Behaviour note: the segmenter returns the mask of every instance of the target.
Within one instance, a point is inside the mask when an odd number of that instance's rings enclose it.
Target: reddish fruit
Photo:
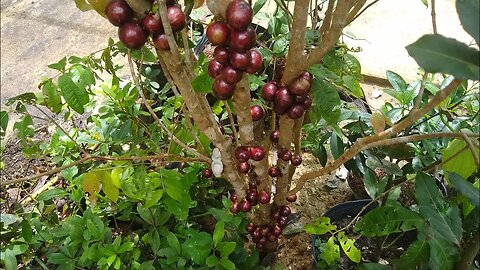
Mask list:
[[[235,51],[246,51],[251,49],[255,45],[256,39],[256,33],[252,26],[248,26],[246,30],[242,31],[233,31],[230,33],[229,44],[231,49]]]
[[[243,74],[242,71],[238,70],[235,69],[228,65],[227,64],[222,70],[220,74],[223,80],[233,85],[240,81],[242,77]]]
[[[268,235],[270,231],[270,228],[266,225],[262,225],[260,228],[260,232],[263,237],[264,235],[264,237]]]
[[[275,100],[274,101],[276,106],[278,106],[281,108],[288,110],[292,105],[294,101],[294,96],[292,96],[286,87],[282,87],[276,92],[275,96]]]
[[[258,194],[258,202],[262,204],[266,204],[269,203],[271,198],[270,199],[270,194],[265,191],[260,191]]]
[[[159,34],[154,36],[153,38],[153,42],[155,47],[160,50],[168,50],[170,49],[166,34],[162,33],[164,34]]]
[[[232,66],[234,68],[242,71],[247,69],[251,62],[251,56],[249,52],[238,52],[234,51],[230,53],[230,58],[229,56],[230,63]]]
[[[256,189],[257,188],[257,184],[254,182],[249,182],[248,185],[249,185],[249,189]]]
[[[302,162],[302,158],[301,155],[293,155],[291,158],[291,164],[295,166],[299,166]]]
[[[310,84],[307,80],[302,78],[299,78],[295,80],[288,86],[288,90],[289,90],[291,94],[299,96],[307,94],[310,90]]]
[[[272,81],[265,84],[262,89],[262,97],[267,101],[274,101],[276,92],[278,91],[278,86]]]
[[[153,35],[163,33],[164,31],[163,26],[161,20],[154,15],[155,14],[150,13],[145,16],[142,21],[142,24],[147,31],[151,34]]]
[[[286,205],[282,205],[279,209],[279,211],[280,215],[284,217],[288,217],[291,213],[291,211],[290,207]]]
[[[273,242],[275,242],[276,241],[278,237],[275,235],[271,233],[267,236],[268,241]]]
[[[269,168],[268,173],[271,177],[277,177],[281,175],[281,170],[277,166],[273,166]]]
[[[206,36],[208,40],[213,44],[211,45],[221,45],[225,44],[228,39],[230,30],[227,24],[223,22],[217,21],[208,25],[206,32]]]
[[[278,237],[279,236],[282,234],[282,229],[277,225],[273,227],[271,231],[271,235],[272,234]]]
[[[177,32],[184,28],[186,24],[186,18],[184,13],[180,7],[174,6],[169,6],[167,9],[167,17],[170,24],[173,32]]]
[[[236,202],[233,202],[231,206],[231,212],[235,214],[236,214],[240,211],[239,206],[240,205]]]
[[[237,170],[241,173],[248,173],[250,170],[250,164],[247,162],[242,162],[237,165]]]
[[[294,195],[287,196],[286,200],[289,202],[295,202],[297,200],[297,196],[296,194],[292,194]]]
[[[250,50],[251,60],[251,62],[249,66],[246,70],[246,72],[250,74],[254,74],[256,73],[262,68],[263,64],[263,58],[261,54],[258,51],[254,50]]]
[[[281,216],[278,209],[277,208],[274,212],[273,210],[272,217],[276,220],[278,220]]]
[[[286,149],[282,149],[278,151],[278,157],[284,161],[290,161],[290,160],[292,156],[292,154],[290,150]]]
[[[284,228],[288,223],[288,221],[287,217],[281,216],[277,221],[278,226],[282,228]]]
[[[105,10],[105,14],[110,23],[111,23],[116,26],[119,26],[124,23],[130,20],[133,16],[133,12],[132,10],[125,0],[110,0],[106,6]]]
[[[211,169],[207,168],[208,169],[204,169],[202,172],[202,176],[205,178],[211,178],[213,175],[213,171]]]
[[[223,65],[220,63],[214,60],[212,60],[209,62],[208,69],[208,73],[212,78],[216,78],[221,72],[223,69]]]
[[[247,191],[246,197],[247,201],[254,205],[256,205],[258,203],[258,199],[257,198],[258,194],[256,189],[251,189]]]
[[[253,105],[255,106],[251,106],[250,110],[251,112],[251,116],[253,121],[258,121],[263,118],[264,113],[263,109],[259,106],[257,105]]]
[[[236,194],[234,193],[232,193],[230,197],[230,200],[233,202],[237,202],[238,198]]]
[[[285,115],[288,111],[289,107],[284,107],[276,103],[274,103],[272,108],[275,113],[279,115]]]
[[[280,134],[278,130],[275,130],[271,132],[270,136],[270,140],[274,143],[278,143]]]
[[[250,150],[245,146],[240,146],[236,148],[235,152],[235,156],[238,161],[242,162],[246,162],[249,160],[250,156]]]
[[[243,212],[247,212],[251,210],[251,206],[250,202],[245,199],[243,199],[238,205],[239,210]]]
[[[138,49],[142,47],[145,43],[147,40],[147,38],[143,29],[137,22],[131,21],[133,22],[127,22],[121,25],[118,30],[119,39],[125,46],[126,47],[130,49]]]
[[[259,239],[257,244],[259,245],[263,245],[267,242],[267,238],[263,236],[263,237]]]
[[[262,160],[264,158],[265,154],[265,149],[261,146],[254,146],[256,147],[251,147],[250,152],[250,156],[253,160],[258,161]]]
[[[264,246],[264,244],[258,243],[256,243],[256,248],[259,250],[263,250]]]
[[[251,234],[253,242],[258,243],[258,241],[262,238],[261,234],[260,229],[259,227],[256,227],[252,234]]]
[[[301,96],[296,96],[295,101],[296,104],[302,105],[305,109],[305,110],[309,108],[312,104],[312,99],[310,95],[308,94]]]
[[[214,50],[214,58],[217,62],[225,64],[226,63],[228,63],[229,57],[229,52],[226,46],[217,46]]]
[[[250,5],[246,2],[242,0],[235,0],[229,4],[226,10],[226,20],[229,25],[234,29],[238,31],[243,31],[249,26],[252,21],[253,15],[253,11]]]
[[[287,112],[288,117],[292,119],[297,119],[301,117],[304,113],[305,112],[305,108],[301,105],[297,104],[295,104],[291,106]]]
[[[213,90],[216,97],[221,100],[225,100],[229,99],[233,96],[234,88],[233,86],[225,81],[218,78],[214,81],[213,88]]]
[[[247,232],[252,233],[255,231],[256,227],[253,223],[248,223],[247,225],[246,223],[246,228]]]
[[[299,78],[302,78],[306,80],[307,80],[311,85],[313,81],[313,77],[312,74],[308,73],[310,72],[304,71],[299,75]]]

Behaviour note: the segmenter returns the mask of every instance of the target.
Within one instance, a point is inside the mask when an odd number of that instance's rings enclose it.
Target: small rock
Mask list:
[[[303,232],[304,228],[304,224],[300,222],[296,222],[291,224],[290,224],[286,226],[283,230],[282,234],[286,236],[287,235],[297,234],[298,233]]]
[[[333,178],[328,180],[326,180],[328,181],[324,184],[331,189],[334,189],[338,187],[340,183],[340,180],[337,178]]]
[[[340,179],[342,180],[346,180],[346,179],[348,175],[348,170],[342,165],[336,172],[336,176]]]
[[[380,90],[374,90],[372,93],[372,98],[377,99],[382,96],[383,92]]]

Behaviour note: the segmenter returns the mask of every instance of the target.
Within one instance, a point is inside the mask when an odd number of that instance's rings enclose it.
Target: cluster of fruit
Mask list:
[[[256,33],[251,24],[253,16],[253,11],[250,5],[246,2],[242,0],[235,0],[228,5],[226,12],[226,22],[220,21],[215,21],[208,26],[206,32],[207,39],[215,46],[213,58],[209,63],[208,68],[209,75],[215,79],[213,86],[213,92],[216,97],[221,100],[225,100],[230,99],[233,95],[236,83],[240,81],[244,72],[252,74],[256,73],[263,65],[263,59],[261,55],[258,51],[252,49],[256,42]]]
[[[162,21],[158,16],[158,14],[150,13],[145,16],[141,22],[138,21],[134,18],[133,11],[125,0],[110,0],[105,9],[105,13],[109,21],[114,25],[119,27],[118,34],[120,40],[128,49],[139,49],[144,46],[149,35],[152,35],[154,44],[157,49],[168,50],[169,46],[164,30]],[[174,33],[179,31],[185,27],[186,23],[186,17],[181,8],[175,5],[175,0],[167,0],[167,15],[168,21]]]
[[[243,199],[239,202],[235,193],[230,196],[230,200],[232,201],[231,212],[235,214],[239,212],[248,212],[253,208],[251,207],[260,204],[266,204],[270,203],[271,196],[269,192],[263,190],[259,192],[257,190],[257,186],[254,184],[249,184],[249,188],[246,194],[246,198]]]
[[[262,89],[262,95],[263,99],[269,102],[273,102],[273,109],[277,114],[282,115],[288,114],[286,115],[292,119],[299,119],[312,104],[312,99],[309,94],[313,78],[311,74],[305,71],[287,86],[281,86],[275,81],[271,81],[265,84]]]

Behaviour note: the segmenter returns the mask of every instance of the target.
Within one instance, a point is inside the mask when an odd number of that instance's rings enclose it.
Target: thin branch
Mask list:
[[[431,0],[431,15],[432,25],[433,33],[435,34],[439,33],[437,31],[436,16],[435,5],[435,0]]]
[[[231,109],[227,101],[224,100],[223,102],[225,106],[228,113],[228,115],[231,127],[233,134],[234,139],[236,146],[239,146],[238,133],[237,135],[236,127],[233,116]]]
[[[211,162],[210,158],[200,153],[195,149],[187,145],[180,140],[173,134],[168,129],[158,117],[153,110],[149,104],[144,94],[140,83],[138,78],[135,73],[132,59],[131,58],[130,49],[128,52],[128,59],[131,73],[136,87],[138,92],[142,99],[142,101],[147,108],[147,109],[160,127],[167,133],[171,140],[175,142],[184,149],[201,158],[207,162]]]
[[[186,65],[188,68],[189,72],[188,72],[191,77],[190,79],[194,80],[194,72],[193,65],[193,61],[195,61],[192,51],[189,46],[189,41],[188,43],[189,38],[188,37],[186,28],[185,28],[181,30],[181,32],[183,43],[185,54],[185,59]]]
[[[422,79],[418,95],[417,96],[415,99],[414,106],[412,110],[417,110],[420,106],[420,105],[424,91],[425,85],[426,85],[426,81],[428,77],[428,73],[426,72],[425,72],[422,78]]]
[[[383,146],[387,146],[404,143],[423,140],[427,139],[438,138],[466,138],[469,140],[471,139],[468,137],[479,137],[480,135],[475,133],[451,132],[437,132],[439,133],[417,134],[405,136],[389,139],[383,141],[379,141],[373,142],[362,147],[361,151],[369,149]]]
[[[361,11],[356,14],[355,13],[353,18],[350,17],[350,13],[349,15],[349,19],[347,20],[347,24],[349,24],[353,22],[354,21],[369,8],[379,1],[380,0],[376,0],[366,6]],[[364,5],[366,1],[362,4],[362,6]]]
[[[170,52],[172,53],[173,60],[176,65],[181,63],[181,56],[176,42],[173,33],[171,26],[168,22],[168,17],[167,12],[166,1],[164,0],[157,0],[158,6],[159,7],[158,12],[163,23],[163,26],[166,37],[167,35],[167,40],[170,48]]]
[[[50,116],[44,111],[36,105],[34,103],[33,106],[43,114],[56,126],[71,140],[82,153],[82,154],[86,156],[88,153],[71,137],[68,132],[67,132]]]
[[[467,133],[460,131],[461,136],[467,144],[468,146],[469,147],[474,159],[477,166],[477,167],[480,166],[480,161],[478,153],[478,148],[475,147],[471,138],[469,138],[473,136],[469,136],[469,133]]]

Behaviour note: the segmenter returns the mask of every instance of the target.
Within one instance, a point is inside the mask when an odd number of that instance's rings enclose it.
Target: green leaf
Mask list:
[[[418,269],[418,267],[423,268],[422,266],[427,263],[430,255],[430,248],[428,242],[424,239],[418,239],[409,246],[405,253],[401,255],[401,256],[394,264],[396,269],[403,270]]]
[[[121,175],[123,171],[124,170],[120,167],[118,167],[113,169],[112,169],[110,177],[111,177],[112,182],[116,187],[121,188],[120,179],[121,179]]]
[[[471,151],[467,146],[466,141],[458,139],[454,139],[448,145],[446,149],[441,150],[442,156],[442,168],[446,171],[455,173],[465,179],[472,175],[477,168],[474,158]]]
[[[37,101],[37,97],[34,93],[30,92],[27,92],[14,97],[8,99],[5,105],[8,106],[12,105],[13,104],[17,101],[19,101],[28,104],[32,104],[36,102]],[[23,110],[24,113],[27,110]],[[23,108],[25,108],[24,106]]]
[[[133,242],[126,242],[124,243],[123,243],[117,251],[119,254],[124,253],[130,251],[132,251],[136,244]]]
[[[255,16],[261,9],[265,4],[266,2],[266,0],[258,0],[254,2],[253,9],[253,15]]]
[[[22,236],[27,243],[31,241],[32,240],[33,232],[33,231],[28,221],[26,220],[25,219],[22,223]]]
[[[377,195],[378,191],[378,187],[379,183],[377,180],[376,175],[374,171],[368,168],[367,168],[364,175],[363,182],[364,182],[365,188],[368,194],[371,198],[375,198]]]
[[[9,119],[9,117],[8,112],[5,111],[1,111],[0,114],[0,126],[1,130],[0,134],[2,134],[6,131]]]
[[[235,250],[236,246],[236,242],[223,242],[222,244],[221,242],[220,252],[220,256],[223,257],[227,257]]]
[[[208,73],[204,72],[203,73],[199,75],[195,78],[192,81],[192,86],[195,92],[202,93],[211,93],[214,80],[212,77],[210,77]]]
[[[67,58],[65,57],[63,58],[59,61],[56,63],[51,64],[47,65],[49,68],[61,71],[62,73],[65,69],[66,63]]]
[[[330,232],[336,229],[337,228],[336,226],[331,224],[330,222],[330,218],[322,216],[314,221],[314,222],[307,224],[304,226],[304,230],[309,234],[323,235],[324,234],[328,232]]]
[[[154,224],[154,220],[151,211],[140,204],[137,204],[137,211],[141,218],[145,221],[150,224]]]
[[[404,232],[416,229],[422,226],[424,222],[423,218],[417,213],[401,206],[383,206],[372,210],[365,215],[355,226],[355,230],[365,236],[382,236],[389,235],[396,232]]]
[[[426,6],[424,7],[428,7],[428,0],[421,0],[421,2]]]
[[[408,85],[407,84],[403,78],[398,74],[392,71],[388,70],[386,72],[386,76],[388,80],[394,89],[394,90],[398,92],[402,92],[406,90]]]
[[[115,130],[112,134],[112,138],[114,141],[121,142],[131,137],[132,127],[132,120],[128,119],[130,120],[125,121],[119,129]]]
[[[93,7],[89,4],[85,1],[87,0],[75,0],[75,4],[77,8],[81,10],[83,12],[88,11],[93,9]]]
[[[342,78],[344,84],[347,88],[351,94],[357,98],[362,98],[364,95],[360,85],[359,80],[352,76],[348,75],[343,75]]]
[[[215,247],[222,241],[225,233],[224,225],[225,225],[223,220],[217,222],[213,233],[213,242]]]
[[[480,19],[479,12],[480,8],[478,0],[456,0],[456,6],[457,12],[461,23],[465,31],[471,35],[475,40],[477,44],[480,43],[480,32],[479,27],[480,23]]]
[[[459,79],[466,79],[479,80],[480,69],[479,66],[480,60],[479,51],[454,39],[445,37],[438,34],[429,34],[422,37],[415,42],[407,46],[406,48],[408,52],[425,71],[433,73],[445,73],[450,74]]]
[[[170,232],[167,235],[167,240],[170,246],[179,254],[181,253],[181,247],[179,241],[177,237],[174,233]]]
[[[58,188],[53,188],[43,192],[37,197],[37,201],[45,201],[55,197],[62,197],[69,194],[68,193],[68,192],[62,189]]]
[[[47,254],[48,262],[54,264],[62,265],[66,263],[71,259],[64,254],[62,253],[52,253],[48,255]]]
[[[330,144],[332,156],[336,159],[340,157],[344,152],[344,144],[342,138],[341,138],[334,132],[333,131],[330,140]]]
[[[8,226],[12,224],[23,220],[22,218],[18,216],[13,214],[3,213],[0,216],[0,222],[1,222],[5,225],[3,226]]]
[[[360,265],[355,269],[362,270],[389,270],[393,269],[391,267],[387,265],[383,265],[378,263],[364,263]]]
[[[21,139],[25,139],[28,137],[32,137],[34,134],[33,121],[30,115],[24,115],[24,116],[20,118],[22,119],[14,124],[14,129],[18,130],[18,135]]]
[[[173,199],[181,203],[183,200],[183,196],[186,196],[187,194],[180,180],[181,178],[181,174],[175,173],[173,171],[170,173],[166,170],[162,170],[162,178],[166,187],[166,193]]]
[[[145,202],[145,207],[148,208],[149,208],[158,203],[158,202],[162,197],[164,192],[163,189],[158,189],[148,193],[147,198]]]
[[[6,249],[4,252],[3,257],[3,261],[5,266],[5,270],[16,270],[17,268],[17,262],[16,258],[14,254],[10,249]]]
[[[359,249],[354,246],[355,240],[347,237],[344,232],[339,232],[337,238],[342,248],[342,249],[349,259],[354,262],[359,263],[361,259],[361,253]]]
[[[84,112],[84,107],[89,101],[89,96],[86,90],[81,88],[76,84],[74,82],[70,76],[66,74],[63,75],[58,78],[58,84],[63,96],[65,100],[72,109],[81,114],[85,113]]]
[[[227,258],[224,257],[219,260],[219,263],[224,267],[229,270],[234,270],[235,268],[235,264]]]
[[[118,200],[119,194],[119,189],[113,182],[110,171],[104,171],[102,174],[102,187],[104,194],[105,192],[106,197],[113,201],[115,204]]]
[[[209,256],[206,260],[206,265],[210,267],[216,266],[217,265],[219,261],[217,257],[214,255]]]
[[[100,185],[101,177],[102,177],[101,172],[91,172],[83,174],[83,178],[82,187],[83,191],[89,194],[89,200],[92,205],[95,205],[97,198],[96,193],[98,193],[100,189]]]
[[[325,166],[328,158],[327,152],[325,146],[322,144],[324,143],[321,143],[317,145],[317,147],[312,150],[312,154],[317,158],[322,166]]]
[[[183,250],[186,254],[186,255],[190,256],[193,262],[199,265],[201,265],[205,263],[206,258],[210,255],[212,246],[212,237],[208,233],[204,232],[200,232],[194,234],[188,239],[184,242],[183,246],[184,246]]]
[[[62,105],[62,101],[58,91],[58,87],[50,80],[49,80],[42,85],[42,90],[44,94],[47,98],[46,102],[48,107],[51,108],[54,113],[58,113],[61,111]]]
[[[458,174],[449,172],[449,174],[448,172],[450,182],[452,183],[455,189],[469,199],[469,200],[475,207],[479,208],[480,206],[480,194],[479,189],[474,187],[474,185],[464,179],[459,175]]]
[[[453,269],[454,264],[458,253],[458,249],[442,237],[436,237],[434,235],[429,237],[428,241],[430,248],[430,259],[429,264],[432,269],[444,270],[448,270]]]
[[[315,79],[312,84],[311,90],[314,106],[311,108],[320,115],[324,119],[329,123],[336,123],[339,119],[341,114],[340,107],[341,102],[340,97],[335,87],[326,81],[321,79]]]
[[[325,248],[322,254],[325,261],[328,265],[330,265],[340,259],[340,248],[338,244],[336,242],[336,238],[335,236],[331,236],[326,243]]]

